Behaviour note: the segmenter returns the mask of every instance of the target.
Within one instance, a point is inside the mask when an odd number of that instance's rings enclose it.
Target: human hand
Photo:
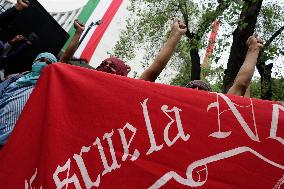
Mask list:
[[[263,42],[261,38],[258,38],[257,34],[253,34],[255,35],[249,37],[246,43],[246,44],[250,51],[251,50],[260,50],[263,46]]]
[[[17,0],[17,2],[15,6],[15,8],[19,11],[20,11],[28,7],[30,3],[29,0]]]
[[[84,25],[81,23],[76,19],[74,22],[74,27],[76,31],[76,34],[82,34],[85,29],[85,25]]]
[[[14,45],[19,42],[25,39],[25,37],[21,35],[18,35],[11,40],[8,42],[12,45]]]
[[[180,20],[179,19],[175,19],[173,24],[172,27],[171,33],[172,35],[181,36],[185,34],[187,30],[187,26]]]

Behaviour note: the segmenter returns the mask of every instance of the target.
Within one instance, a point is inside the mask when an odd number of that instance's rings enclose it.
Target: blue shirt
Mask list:
[[[14,81],[7,87],[3,93],[2,97],[0,97],[0,145],[4,145],[13,130],[16,123],[29,97],[32,92],[34,85],[28,86],[22,87],[24,86],[17,86]]]

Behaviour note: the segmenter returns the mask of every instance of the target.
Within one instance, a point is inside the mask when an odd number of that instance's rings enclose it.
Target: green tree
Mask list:
[[[271,84],[273,63],[267,64],[269,60],[272,60],[279,56],[283,50],[284,38],[280,36],[284,29],[283,22],[283,7],[282,7],[276,3],[268,3],[264,4],[262,0],[248,0],[243,2],[242,11],[239,18],[239,22],[236,28],[233,33],[233,43],[232,43],[230,55],[225,73],[224,82],[224,92],[226,92],[230,87],[232,85],[237,74],[244,61],[245,55],[247,50],[246,45],[246,39],[255,32],[259,33],[260,36],[266,41],[264,47],[259,56],[257,68],[261,76],[261,98],[263,99],[272,100],[272,89]]]
[[[227,65],[227,69],[225,70],[224,83],[224,91],[222,92],[227,92],[231,86],[232,86],[236,76],[237,76],[238,72],[242,65],[245,59],[246,54],[248,49],[246,45],[246,42],[249,37],[254,33],[256,24],[257,22],[257,18],[261,9],[263,1],[264,0],[245,0],[242,6],[242,8],[237,25],[237,26],[233,33],[233,40],[230,53],[229,59]]]
[[[283,91],[284,87],[284,79],[282,78],[280,79],[272,79],[272,90],[273,88],[272,92],[273,90],[272,96],[272,100],[279,101],[284,101],[284,95]]]
[[[272,78],[271,81],[272,92],[272,96],[271,100],[278,101],[284,101],[284,95],[283,91],[284,85],[284,80],[283,78],[277,79],[276,78]],[[255,98],[261,98],[261,80],[259,77],[251,82],[251,96]]]
[[[184,0],[130,0],[129,10],[131,14],[127,21],[126,31],[122,32],[120,40],[116,45],[114,51],[116,55],[128,60],[132,59],[136,53],[144,53],[143,63],[145,67],[149,65],[162,46],[168,34],[170,24],[175,17],[183,18],[188,27],[187,35],[180,43],[172,60],[172,69],[176,70],[178,73],[171,83],[175,85],[185,85],[188,81],[193,80],[200,79],[201,72],[200,61],[200,50],[205,48],[207,44],[207,34],[211,29],[213,21],[217,18],[221,24],[222,29],[222,36],[218,38],[214,54],[212,58],[217,66],[205,71],[209,73],[208,78],[203,78],[215,83],[213,88],[217,91],[220,91],[220,87],[223,83],[222,91],[226,92],[232,84],[245,58],[247,50],[246,41],[256,30],[267,42],[264,49],[260,54],[258,69],[261,76],[262,98],[270,99],[263,96],[264,92],[265,83],[271,83],[271,70],[266,63],[276,58],[283,52],[283,35],[281,38],[281,33],[283,30],[283,20],[283,8],[275,2],[271,2],[263,0],[238,0],[234,1],[224,0],[207,1],[199,2],[202,8],[192,1]],[[223,69],[224,62],[220,63],[222,51],[231,46],[230,54],[226,70]],[[233,42],[229,41],[231,36],[233,36]],[[260,69],[264,69],[263,73]],[[266,70],[269,70],[268,75]]]
[[[279,5],[275,4],[269,4],[263,8],[260,14],[257,28],[258,32],[262,35],[265,41],[264,47],[260,54],[258,62],[257,68],[261,76],[261,98],[269,100],[273,99],[273,90],[277,90],[276,88],[272,88],[272,68],[276,69],[276,72],[281,72],[277,68],[274,63],[278,57],[284,54],[284,25],[283,20],[284,8]]]
[[[186,81],[200,79],[200,74],[201,70],[200,65],[200,59],[199,50],[204,48],[206,39],[205,35],[211,28],[212,23],[218,16],[222,15],[225,10],[228,9],[232,1],[228,0],[220,0],[217,2],[202,3],[202,11],[199,9],[197,4],[192,1],[184,0],[154,0],[150,1],[142,0],[131,0],[130,3],[129,9],[131,13],[131,17],[127,20],[127,25],[126,29],[122,34],[120,40],[116,45],[114,51],[115,55],[119,56],[127,60],[131,60],[136,52],[144,50],[145,56],[143,60],[144,65],[147,66],[163,44],[165,39],[168,35],[168,27],[175,17],[183,18],[188,27],[188,30],[186,34],[186,38],[178,45],[176,56],[173,57],[172,62],[182,62],[185,63],[175,69],[183,71]],[[191,70],[189,75],[187,70]]]

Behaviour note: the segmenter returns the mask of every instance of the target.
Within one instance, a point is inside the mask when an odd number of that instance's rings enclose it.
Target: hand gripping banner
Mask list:
[[[45,68],[42,75],[17,123],[15,129],[4,148],[0,152],[0,189],[57,189],[132,188],[150,189],[167,188],[214,188],[218,189],[237,188],[247,189],[251,188],[274,189],[284,188],[284,107],[276,103],[272,102],[207,92],[147,82],[85,69],[62,64],[55,64]]]

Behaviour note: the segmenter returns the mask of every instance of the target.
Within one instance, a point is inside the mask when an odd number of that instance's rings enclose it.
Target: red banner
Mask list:
[[[231,188],[284,188],[284,126],[284,107],[272,102],[224,95],[165,85],[152,83],[61,64],[55,64],[44,69],[43,73],[26,106],[13,132],[6,145],[0,152],[0,189],[49,189],[56,188],[60,189],[111,188],[189,188],[193,187],[226,189]]]

